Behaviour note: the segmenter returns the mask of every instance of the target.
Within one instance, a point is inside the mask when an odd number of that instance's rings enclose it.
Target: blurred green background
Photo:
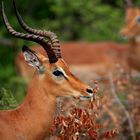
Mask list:
[[[16,3],[21,15],[23,16],[25,21],[31,26],[35,28],[50,30],[54,31],[58,36],[61,42],[66,41],[88,41],[92,42],[106,40],[110,40],[119,42],[123,41],[119,35],[119,29],[123,26],[124,20],[124,15],[125,11],[124,0],[16,0]],[[16,74],[15,64],[15,60],[16,54],[20,51],[23,44],[32,45],[32,42],[20,40],[15,38],[8,34],[5,28],[1,17],[0,19],[0,47],[1,45],[0,52],[0,90],[0,96],[4,92],[3,88],[10,90],[10,92],[15,94],[14,95],[19,103],[20,102],[26,90],[26,84],[22,78]],[[22,31],[18,24],[17,20],[16,20],[12,4],[12,0],[4,0],[6,12],[10,22],[15,29]],[[135,4],[137,5],[139,0],[135,0]]]

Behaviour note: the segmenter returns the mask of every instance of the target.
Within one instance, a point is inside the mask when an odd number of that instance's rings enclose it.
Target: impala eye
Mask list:
[[[53,72],[53,75],[58,76],[64,76],[63,72],[62,72],[58,70],[57,70]]]
[[[140,24],[140,16],[137,16],[136,18],[136,22]]]

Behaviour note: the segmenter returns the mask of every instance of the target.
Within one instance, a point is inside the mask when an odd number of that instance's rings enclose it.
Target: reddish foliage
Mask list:
[[[107,138],[114,138],[117,134],[118,136],[118,132],[119,133],[117,129],[113,130],[111,130],[103,133],[102,135],[102,139]]]
[[[113,130],[105,132],[102,134],[99,133],[99,130],[104,128],[102,124],[100,124],[96,123],[96,120],[99,107],[99,100],[97,92],[98,92],[99,89],[98,84],[96,81],[94,82],[95,86],[94,90],[95,95],[95,99],[89,100],[91,101],[86,101],[86,103],[84,103],[84,107],[80,106],[81,107],[77,107],[77,106],[72,104],[67,110],[66,109],[67,114],[63,113],[65,112],[64,109],[61,108],[62,112],[55,118],[53,125],[50,132],[52,136],[56,136],[57,139],[66,140],[80,140],[80,139],[84,140],[88,139],[93,140],[98,140],[101,136],[108,137],[110,136],[111,137],[115,136],[115,132]]]

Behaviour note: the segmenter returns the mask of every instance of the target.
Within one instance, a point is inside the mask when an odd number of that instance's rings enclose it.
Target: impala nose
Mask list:
[[[85,96],[80,96],[80,99],[83,100],[90,100],[93,96],[94,98],[93,89],[87,88],[86,91],[87,94],[88,92],[88,97],[87,95]]]
[[[86,90],[87,93],[92,94],[93,92],[93,90],[88,88]]]

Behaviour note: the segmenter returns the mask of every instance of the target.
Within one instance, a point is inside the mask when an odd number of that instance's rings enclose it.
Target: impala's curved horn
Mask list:
[[[5,13],[3,0],[2,2],[2,12],[1,10],[2,14],[3,20],[7,30],[10,34],[18,38],[22,38],[21,39],[33,41],[39,44],[44,48],[47,53],[50,63],[54,63],[57,62],[58,58],[57,57],[51,48],[51,47],[48,42],[44,37],[37,35],[33,34],[21,33],[14,30],[10,24]]]
[[[52,31],[40,30],[34,29],[28,26],[24,21],[19,13],[19,11],[17,9],[15,2],[15,0],[13,0],[14,9],[19,23],[23,29],[30,33],[41,36],[48,38],[49,38],[51,45],[52,49],[57,57],[57,58],[61,58],[60,46],[58,38],[55,33],[51,32]]]
[[[132,0],[125,0],[126,6],[128,7],[132,7],[133,5]]]

